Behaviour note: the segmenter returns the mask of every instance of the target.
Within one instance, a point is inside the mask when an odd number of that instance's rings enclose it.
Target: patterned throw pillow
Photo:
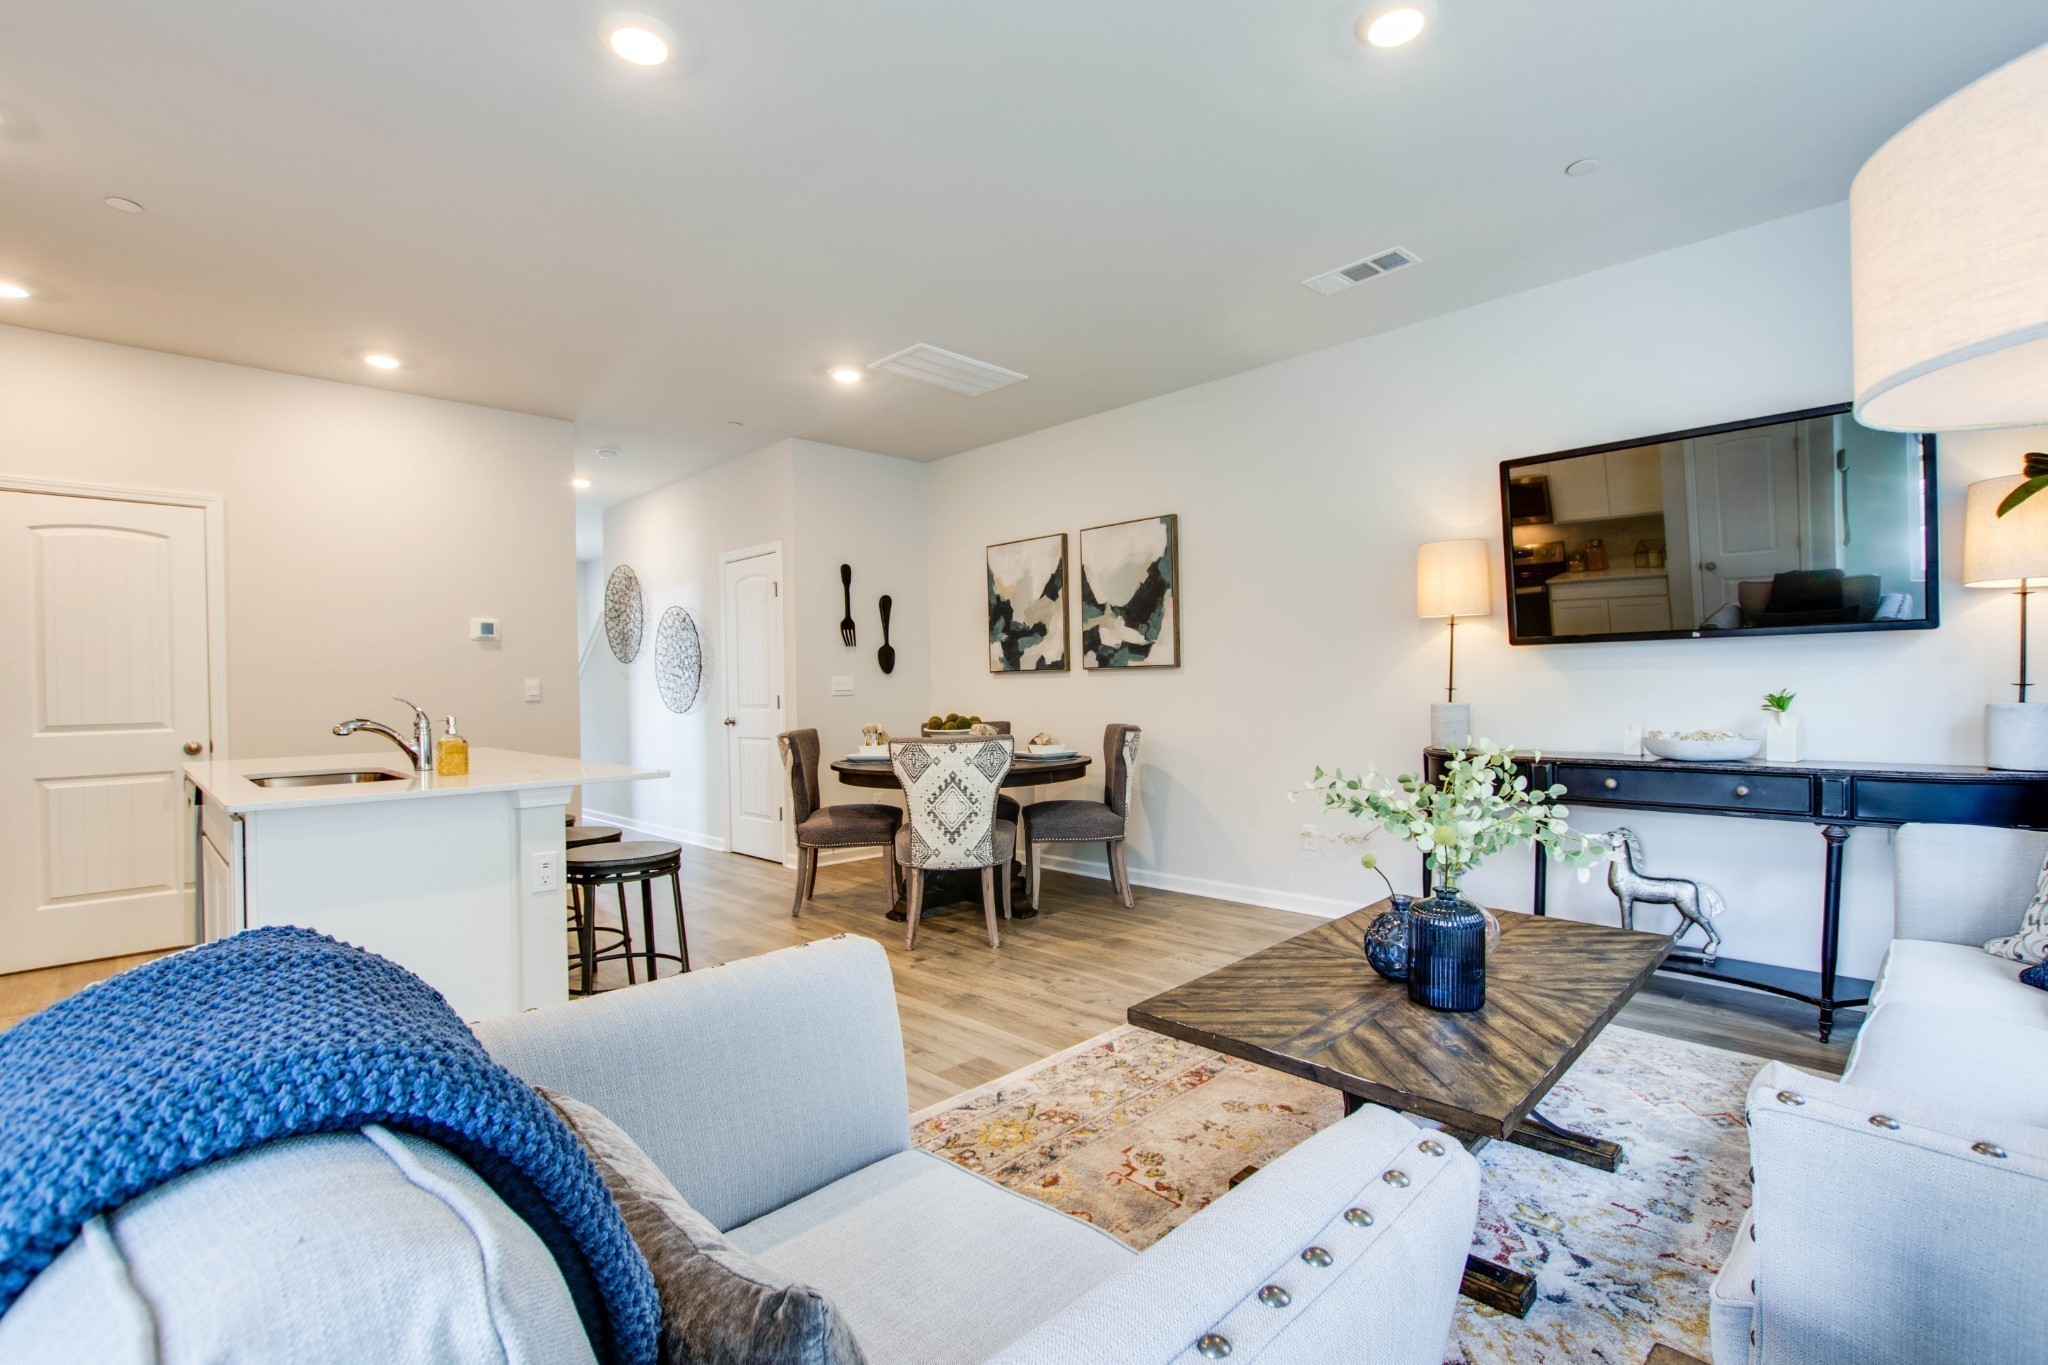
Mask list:
[[[2017,933],[1986,942],[1983,950],[1994,955],[2031,964],[2041,964],[2048,956],[2048,864],[2044,864],[2034,895],[2023,916]]]
[[[592,1157],[624,1217],[629,1232],[653,1272],[661,1308],[659,1358],[662,1365],[863,1365],[865,1356],[831,1303],[806,1285],[780,1277],[748,1258],[687,1202],[632,1138],[600,1111],[545,1087],[534,1087],[566,1121]]]

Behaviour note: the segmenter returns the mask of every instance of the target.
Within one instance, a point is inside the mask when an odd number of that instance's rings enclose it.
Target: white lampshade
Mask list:
[[[1451,616],[1460,617],[1489,615],[1491,610],[1488,541],[1476,539],[1426,543],[1419,547],[1417,562],[1417,615],[1426,618]]]
[[[1867,426],[1908,432],[2030,425],[2048,422],[2048,154],[2048,46],[2042,46],[1985,76],[1919,117],[1872,155],[1853,182],[1850,199],[1854,376],[1857,419]]]
[[[2048,585],[2048,489],[2034,496],[2001,519],[1995,511],[2008,492],[2024,481],[2024,476],[2014,475],[1975,482],[1967,487],[1964,532],[1963,579],[1965,586],[1984,588],[2019,588],[2024,580],[2031,586]]]

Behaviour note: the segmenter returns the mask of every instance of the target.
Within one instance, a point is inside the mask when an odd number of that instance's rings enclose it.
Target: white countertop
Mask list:
[[[408,799],[647,779],[668,776],[661,770],[483,747],[471,747],[469,774],[451,777],[414,773],[405,755],[386,745],[353,754],[330,753],[308,757],[214,760],[184,764],[184,776],[226,811],[239,812],[329,803]],[[398,780],[291,787],[262,787],[248,780],[259,775],[371,770],[395,774]]]
[[[1547,581],[1552,584],[1565,584],[1587,582],[1608,582],[1651,579],[1664,580],[1668,578],[1668,570],[1663,568],[1639,568],[1628,566],[1595,571],[1570,571],[1555,576]]]

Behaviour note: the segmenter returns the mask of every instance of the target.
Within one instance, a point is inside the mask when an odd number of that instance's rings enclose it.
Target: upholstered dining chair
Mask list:
[[[899,873],[895,855],[895,839],[902,822],[902,813],[890,804],[854,803],[826,806],[821,803],[820,742],[816,729],[801,729],[778,734],[777,741],[790,786],[791,808],[798,852],[796,889],[791,916],[800,916],[804,902],[814,895],[819,852],[825,848],[882,847],[889,905],[893,908],[899,893]]]
[[[935,871],[979,871],[990,947],[1001,946],[997,922],[998,882],[1003,916],[1010,916],[1011,881],[1008,866],[1016,848],[1016,824],[996,816],[997,796],[1013,760],[1014,739],[1006,734],[993,737],[894,741],[890,745],[891,764],[905,793],[908,820],[895,836],[895,859],[907,877],[906,948],[914,948],[918,934],[926,875]]]
[[[1049,843],[1102,842],[1106,845],[1112,886],[1128,909],[1134,904],[1125,846],[1129,811],[1134,789],[1134,769],[1142,730],[1136,725],[1112,723],[1104,730],[1105,798],[1102,802],[1068,799],[1035,802],[1024,809],[1023,826],[1029,900],[1034,909],[1038,906],[1042,846]]]

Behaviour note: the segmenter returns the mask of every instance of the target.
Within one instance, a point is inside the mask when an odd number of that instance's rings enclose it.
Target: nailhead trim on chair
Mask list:
[[[1971,1150],[1978,1154],[1998,1159],[2005,1159],[2008,1155],[2007,1151],[1998,1145],[1988,1142],[1980,1141],[1973,1144]]]
[[[1293,1311],[1306,1311],[1320,1296],[1324,1287],[1341,1283],[1337,1277],[1368,1253],[1381,1235],[1375,1214],[1359,1204],[1347,1208],[1322,1229],[1319,1243],[1310,1245],[1271,1272],[1272,1279],[1251,1295],[1239,1300],[1228,1315],[1192,1345],[1190,1354],[1206,1359],[1225,1359],[1241,1344],[1255,1353],[1265,1348],[1275,1332],[1285,1331]],[[1395,1217],[1423,1192],[1442,1167],[1433,1165],[1419,1181],[1398,1169],[1382,1170],[1376,1182],[1397,1191],[1413,1188],[1411,1194],[1388,1193],[1389,1210]],[[1417,1146],[1430,1156],[1440,1158],[1446,1154],[1446,1143],[1426,1137]],[[1318,1273],[1333,1269],[1333,1276]]]
[[[1887,1130],[1896,1130],[1900,1128],[1900,1124],[1895,1120],[1883,1114],[1871,1115],[1868,1121],[1872,1126]]]
[[[1791,1106],[1800,1106],[1806,1103],[1805,1099],[1801,1096],[1788,1090],[1782,1090],[1776,1093],[1775,1098],[1779,1103]]]

